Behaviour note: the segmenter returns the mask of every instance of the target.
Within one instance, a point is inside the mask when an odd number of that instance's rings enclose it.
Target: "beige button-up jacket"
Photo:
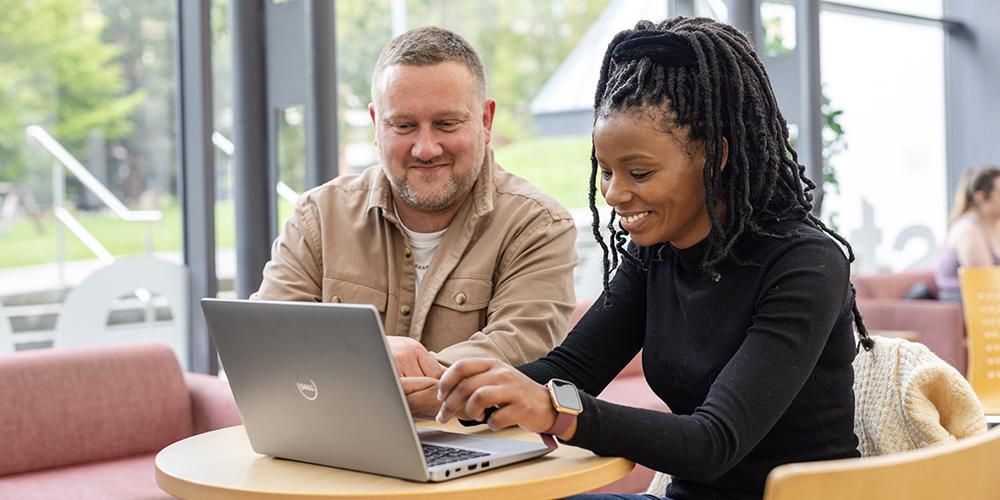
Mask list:
[[[416,272],[407,240],[394,213],[389,182],[378,164],[357,175],[342,176],[303,194],[281,235],[274,241],[271,259],[264,269],[262,286],[252,298],[267,300],[312,301],[373,304],[380,312],[387,334],[405,336],[419,340],[445,365],[466,357],[494,357],[516,365],[540,358],[565,338],[569,316],[574,306],[573,269],[576,263],[574,222],[567,210],[532,185],[498,167],[490,150],[471,196],[464,203],[447,230],[416,293]]]

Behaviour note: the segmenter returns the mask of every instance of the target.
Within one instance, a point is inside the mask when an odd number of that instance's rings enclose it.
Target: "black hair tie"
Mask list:
[[[697,58],[689,42],[683,37],[674,33],[642,30],[631,33],[615,46],[612,52],[612,59],[617,62],[622,62],[646,58],[665,67],[674,67],[697,66]]]

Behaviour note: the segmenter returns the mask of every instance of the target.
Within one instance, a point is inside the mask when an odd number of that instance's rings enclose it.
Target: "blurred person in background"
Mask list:
[[[938,298],[942,300],[961,301],[958,269],[965,267],[982,267],[1000,265],[1000,167],[987,165],[968,169],[963,173],[956,191],[944,247],[935,270],[935,280],[938,291]]]

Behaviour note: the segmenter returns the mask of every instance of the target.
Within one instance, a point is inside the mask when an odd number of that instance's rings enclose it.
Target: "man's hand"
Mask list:
[[[429,377],[437,379],[444,373],[445,367],[438,362],[421,343],[411,338],[398,336],[387,336],[388,343],[392,353],[395,366],[400,377]]]
[[[427,420],[433,419],[440,409],[441,405],[441,401],[437,399],[438,386],[438,382],[437,378],[417,376],[415,377],[401,377],[400,379],[403,390],[406,396],[409,408],[414,418]]]

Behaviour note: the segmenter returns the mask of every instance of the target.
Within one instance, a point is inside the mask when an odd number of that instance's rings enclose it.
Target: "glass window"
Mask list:
[[[234,152],[233,131],[231,40],[229,30],[229,0],[212,0],[211,9],[213,101],[215,130],[212,136],[212,141],[215,147],[215,174],[216,196],[215,204],[216,256],[216,273],[218,280],[218,295],[224,297],[234,297],[235,269],[235,221],[232,161]]]
[[[6,3],[0,22],[0,108],[0,193],[7,207],[0,216],[0,298],[12,319],[18,348],[50,344],[54,319],[66,290],[118,256],[156,252],[178,263],[181,259],[181,218],[177,195],[178,172],[175,143],[176,74],[174,52],[175,2],[17,0]]]
[[[278,227],[283,228],[286,220],[290,217],[298,197],[305,189],[305,140],[306,142],[304,107],[300,105],[278,110],[278,135],[277,139],[278,179],[276,188],[278,196]]]
[[[796,48],[796,15],[794,6],[787,4],[771,2],[762,2],[760,9],[761,20],[764,34],[764,46],[761,56],[772,57],[789,54]]]
[[[937,18],[941,17],[943,13],[943,4],[942,0],[838,0],[838,3],[847,4],[889,11],[922,16]]]
[[[857,269],[859,273],[930,266],[938,243],[943,238],[947,210],[944,186],[946,173],[945,143],[943,33],[939,27],[897,22],[824,11],[821,17],[821,59],[824,90],[831,108],[843,111],[838,120],[844,131],[845,148],[830,159],[840,185],[840,194],[828,191],[823,212],[838,225],[841,233],[853,243],[858,256]],[[877,44],[869,37],[857,34],[878,33]]]

